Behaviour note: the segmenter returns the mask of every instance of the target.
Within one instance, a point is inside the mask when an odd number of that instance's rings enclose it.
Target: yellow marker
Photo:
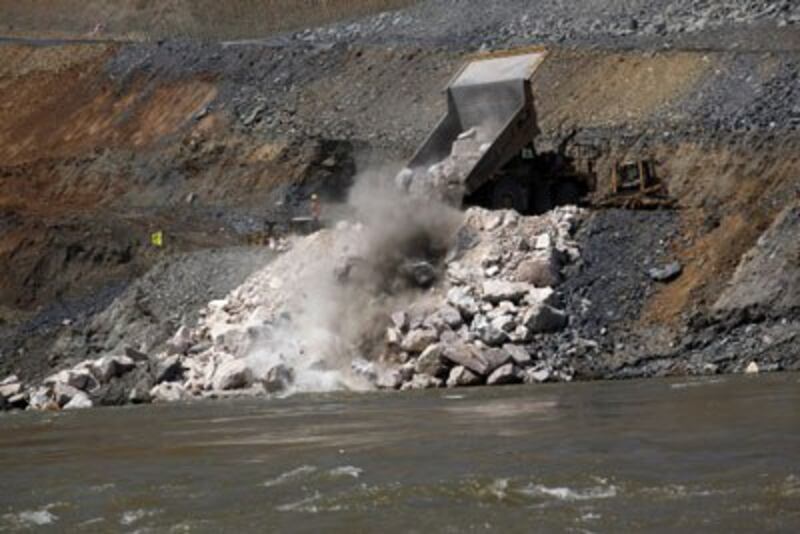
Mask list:
[[[163,247],[163,233],[162,231],[158,231],[151,234],[151,244],[156,247]]]

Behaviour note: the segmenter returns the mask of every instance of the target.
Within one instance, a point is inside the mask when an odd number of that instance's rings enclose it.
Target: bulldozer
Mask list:
[[[634,161],[617,162],[614,166],[612,172],[611,188],[613,194],[620,194],[626,192],[645,192],[659,183],[655,176],[654,163],[651,159]]]
[[[618,161],[612,166],[609,194],[597,204],[601,207],[618,207],[630,209],[653,209],[671,207],[674,203],[674,199],[670,199],[666,194],[663,183],[656,173],[656,163],[652,158]]]
[[[535,141],[540,132],[538,125],[531,80],[548,53],[544,49],[477,57],[467,63],[455,74],[446,87],[447,111],[398,177],[398,182],[405,190],[413,190],[415,182],[433,183],[451,203],[465,205],[480,205],[490,208],[512,208],[523,214],[543,213],[556,205],[578,203],[595,184],[593,165],[585,169],[576,168],[573,159],[560,152],[538,151]]]

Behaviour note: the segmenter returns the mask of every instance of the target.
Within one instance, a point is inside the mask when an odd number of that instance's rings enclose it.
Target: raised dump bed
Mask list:
[[[493,178],[498,171],[532,142],[538,131],[530,79],[547,54],[541,51],[501,57],[487,57],[468,62],[453,78],[446,88],[448,111],[410,161],[408,167],[414,174],[414,180],[442,171],[451,187],[457,182],[463,197],[472,194]]]

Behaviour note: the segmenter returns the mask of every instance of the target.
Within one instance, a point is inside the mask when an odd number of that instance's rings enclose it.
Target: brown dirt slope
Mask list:
[[[260,37],[272,32],[285,31],[307,26],[313,26],[410,5],[412,0],[238,0],[219,2],[204,0],[60,0],[56,2],[49,0],[32,0],[24,2],[13,0],[0,0],[1,23],[0,32],[46,34],[56,29],[56,35],[87,36],[99,22],[105,26],[104,38],[108,36],[157,38],[162,37],[229,38]]]

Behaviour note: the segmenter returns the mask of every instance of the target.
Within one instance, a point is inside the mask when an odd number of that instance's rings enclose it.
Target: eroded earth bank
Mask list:
[[[61,408],[239,395],[274,395],[341,388],[418,388],[679,375],[797,370],[800,326],[800,59],[799,9],[792,2],[599,2],[596,12],[554,2],[508,2],[488,10],[468,1],[454,16],[451,2],[427,1],[382,14],[380,2],[324,17],[330,25],[287,33],[236,32],[236,19],[225,19],[225,36],[204,40],[152,40],[39,41],[22,20],[0,46],[0,377],[0,407]],[[486,206],[478,197],[461,209],[397,190],[394,178],[446,109],[441,90],[464,62],[478,54],[533,48],[547,55],[531,81],[539,127],[534,146],[544,174],[590,176],[589,187],[552,210],[529,214]],[[620,198],[612,194],[614,169],[626,161],[651,161],[659,189],[653,198]],[[321,199],[323,228],[317,231],[307,220],[315,193]],[[150,242],[156,231],[164,237],[162,247]]]

